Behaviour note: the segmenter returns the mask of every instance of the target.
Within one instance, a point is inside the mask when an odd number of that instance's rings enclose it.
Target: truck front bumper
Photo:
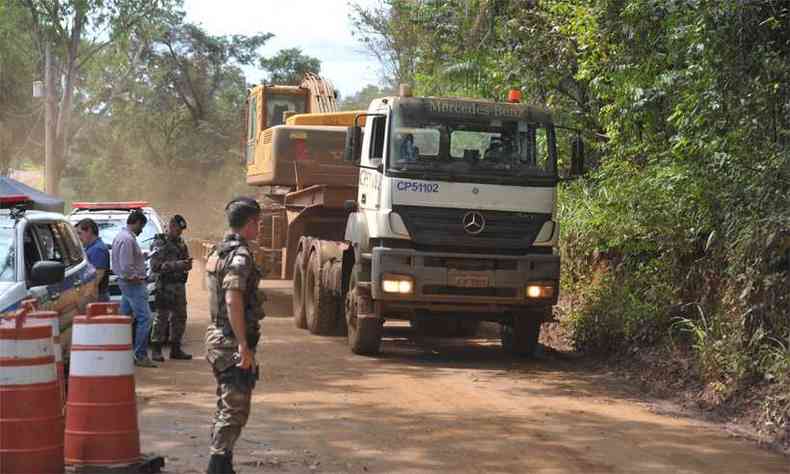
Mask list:
[[[415,310],[440,311],[462,311],[468,313],[499,313],[525,308],[549,308],[557,302],[560,268],[560,256],[551,254],[530,254],[520,256],[433,252],[426,252],[407,249],[376,247],[371,252],[371,295],[385,313],[402,313],[405,318],[411,317]],[[390,293],[383,291],[382,282],[393,277],[406,277],[412,281],[412,291],[406,294]],[[527,294],[527,288],[531,283],[554,287],[550,297],[530,298]]]

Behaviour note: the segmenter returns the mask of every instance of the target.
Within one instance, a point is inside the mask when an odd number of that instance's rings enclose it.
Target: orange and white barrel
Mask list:
[[[65,371],[62,351],[60,339],[60,326],[58,312],[50,311],[37,310],[35,304],[28,300],[23,301],[22,310],[11,316],[4,318],[0,323],[0,327],[12,327],[16,326],[18,318],[22,318],[24,327],[48,326],[52,327],[53,341],[53,349],[55,360],[59,386],[61,395],[61,406],[65,401]]]
[[[22,318],[17,318],[18,324],[13,327],[0,327],[0,473],[7,474],[63,473],[63,437],[64,433],[63,412],[57,377],[53,347],[51,326],[24,327]]]
[[[88,305],[87,315],[75,317],[72,332],[68,400],[66,405],[65,462],[71,465],[110,466],[134,464],[140,460],[139,432],[136,407],[131,327],[131,318],[119,315],[118,305],[114,303],[96,303]]]

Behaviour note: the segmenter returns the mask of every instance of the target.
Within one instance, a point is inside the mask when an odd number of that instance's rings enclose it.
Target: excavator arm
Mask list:
[[[329,113],[337,111],[336,91],[332,83],[328,80],[316,74],[307,72],[300,86],[310,92],[308,94],[310,102],[309,109],[310,113]]]

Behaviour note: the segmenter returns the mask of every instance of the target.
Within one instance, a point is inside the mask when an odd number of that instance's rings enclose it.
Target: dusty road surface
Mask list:
[[[380,359],[350,355],[344,339],[311,336],[293,327],[287,293],[280,283],[267,283],[272,293],[259,354],[265,380],[256,388],[253,414],[234,455],[240,473],[278,472],[423,473],[432,472],[501,473],[790,473],[790,459],[758,447],[750,441],[733,438],[717,426],[676,416],[658,414],[612,376],[581,369],[573,359],[554,354],[532,362],[503,356],[495,339],[436,340],[429,349],[410,342],[406,328],[389,329]],[[203,356],[202,336],[208,319],[207,296],[196,273],[190,287],[190,321],[186,348],[197,356],[192,362],[167,361],[161,369],[137,369],[137,379],[143,450],[167,456],[167,472],[188,473],[206,472],[208,427],[214,404],[214,382]]]

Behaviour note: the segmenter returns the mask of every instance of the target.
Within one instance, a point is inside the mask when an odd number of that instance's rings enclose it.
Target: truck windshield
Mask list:
[[[394,174],[426,179],[438,179],[456,181],[518,184],[538,180],[553,180],[556,176],[556,158],[554,129],[552,125],[519,118],[504,119],[495,117],[482,119],[476,117],[472,120],[465,118],[426,116],[412,114],[408,117],[398,114],[396,109],[392,115],[389,169]]]
[[[16,257],[14,231],[13,222],[0,222],[0,281],[5,282],[11,282],[16,280]]]

